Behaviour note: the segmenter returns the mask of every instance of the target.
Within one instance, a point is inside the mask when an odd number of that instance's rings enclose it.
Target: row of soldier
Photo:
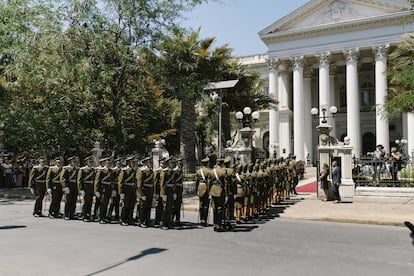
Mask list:
[[[68,158],[69,165],[63,167],[63,159],[56,157],[54,166],[48,167],[45,159],[39,159],[39,166],[34,166],[29,176],[29,188],[36,197],[33,215],[37,217],[42,216],[43,197],[47,192],[52,198],[49,208],[49,218],[55,218],[60,217],[60,207],[63,196],[65,196],[64,219],[68,220],[75,219],[76,204],[79,196],[84,200],[80,217],[86,222],[97,220],[102,224],[110,223],[113,212],[115,212],[114,221],[120,221],[121,225],[132,225],[137,224],[142,227],[150,226],[151,207],[155,207],[155,216],[154,225],[166,230],[180,223],[180,210],[182,206],[183,190],[182,159],[174,160],[170,158],[160,160],[160,167],[155,170],[152,169],[152,160],[149,156],[141,161],[142,167],[136,167],[137,161],[134,157],[126,158],[127,166],[123,167],[119,159],[113,168],[110,158],[101,159],[100,167],[94,167],[94,161],[92,157],[85,158],[85,166],[79,168],[79,161],[76,157]],[[200,200],[199,209],[199,215],[200,225],[207,226],[210,206],[213,210],[214,231],[221,231],[232,226],[230,221],[234,220],[238,223],[257,217],[267,211],[272,203],[275,204],[288,197],[292,193],[296,193],[295,188],[298,181],[296,164],[294,156],[291,160],[273,159],[254,163],[230,165],[231,158],[217,159],[216,165],[211,169],[207,166],[209,162],[208,158],[201,160],[202,166],[196,173],[196,190]]]
[[[112,212],[116,212],[113,219],[124,226],[137,224],[145,229],[150,223],[151,209],[155,202],[156,211],[155,218],[155,225],[161,225],[161,229],[169,229],[173,224],[180,224],[180,211],[182,203],[183,185],[182,160],[169,158],[160,160],[160,166],[155,172],[152,168],[152,160],[149,156],[141,161],[142,166],[136,167],[137,161],[133,156],[126,159],[127,165],[123,167],[121,161],[117,159],[114,168],[110,158],[100,159],[100,167],[94,167],[94,160],[91,156],[85,159],[85,166],[79,168],[79,161],[77,157],[70,157],[68,166],[63,166],[63,158],[55,158],[55,165],[48,167],[44,158],[39,159],[39,165],[33,167],[29,179],[29,189],[36,197],[33,215],[37,217],[45,216],[42,213],[43,200],[46,193],[51,196],[51,202],[49,208],[49,218],[55,218],[62,217],[66,220],[81,219],[86,222],[97,221],[102,224],[111,223]],[[78,218],[75,212],[79,195],[84,201],[81,214]],[[65,198],[64,213],[60,214],[60,208],[63,195]]]
[[[208,166],[209,158],[201,160],[202,166],[196,173],[196,188],[200,201],[199,212],[200,224],[204,226],[208,226],[208,220],[210,205],[213,210],[214,231],[224,231],[232,228],[231,221],[235,220],[237,224],[256,218],[265,213],[270,208],[272,204],[276,204],[289,197],[291,193],[296,193],[296,186],[298,183],[297,164],[294,156],[288,160],[283,158],[266,160],[261,162],[258,159],[254,165],[251,161],[247,164],[236,164],[231,166],[231,158],[217,159],[216,165],[211,170]]]

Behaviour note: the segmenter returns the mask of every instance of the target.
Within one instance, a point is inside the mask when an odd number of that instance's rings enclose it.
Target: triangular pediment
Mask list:
[[[303,29],[329,26],[359,20],[374,18],[388,17],[393,15],[397,15],[401,13],[406,13],[410,11],[410,5],[408,1],[404,0],[375,0],[312,0],[286,16],[259,32],[260,37],[281,32],[285,33],[291,31],[295,31]]]

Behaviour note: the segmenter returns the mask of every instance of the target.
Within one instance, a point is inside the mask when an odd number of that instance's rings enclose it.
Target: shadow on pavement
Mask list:
[[[0,226],[0,230],[8,230],[20,228],[25,228],[28,226],[22,225],[9,225],[5,226]]]
[[[97,275],[97,274],[105,272],[116,267],[131,261],[137,260],[147,255],[156,254],[160,253],[167,250],[168,249],[160,248],[151,248],[144,250],[140,253],[134,256],[132,256],[127,259],[115,264],[97,271],[87,274],[86,275],[86,276],[91,275]]]

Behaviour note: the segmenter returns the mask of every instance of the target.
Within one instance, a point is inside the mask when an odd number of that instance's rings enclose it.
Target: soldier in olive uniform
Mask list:
[[[227,185],[226,189],[227,193],[227,197],[225,209],[226,209],[226,213],[225,215],[227,222],[234,219],[235,218],[234,213],[234,208],[236,191],[235,182],[233,182],[234,174],[235,174],[234,170],[231,166],[230,168],[231,161],[231,157],[227,156],[224,160],[224,164],[225,168],[224,169],[226,172]]]
[[[160,195],[162,199],[164,208],[162,214],[162,224],[161,229],[168,230],[171,226],[171,219],[173,203],[174,185],[174,174],[172,165],[171,158],[166,159],[167,167],[161,172],[160,179]]]
[[[224,213],[225,197],[227,196],[225,191],[226,185],[226,171],[222,168],[224,160],[220,158],[216,160],[216,165],[211,174],[210,182],[209,189],[210,187],[209,194],[213,201],[213,211],[214,231],[220,232],[224,230],[223,225]]]
[[[176,167],[173,169],[174,173],[174,189],[173,198],[174,202],[173,205],[173,209],[172,222],[173,220],[176,226],[180,226],[181,224],[180,218],[180,214],[183,198],[183,163],[181,158],[176,160]]]
[[[154,173],[152,167],[152,157],[147,157],[141,161],[143,165],[137,172],[136,177],[137,180],[138,196],[140,206],[140,210],[139,214],[140,216],[140,221],[139,226],[143,228],[147,228],[150,223],[150,217],[151,213],[152,201],[154,190]]]
[[[30,192],[36,196],[33,214],[36,217],[43,217],[42,211],[43,205],[43,200],[45,195],[46,189],[46,176],[48,168],[46,164],[46,159],[47,158],[43,157],[39,159],[39,164],[33,167],[30,173],[29,178],[28,187],[30,190]]]
[[[137,196],[136,175],[136,171],[135,166],[136,162],[135,157],[130,157],[126,160],[128,165],[122,169],[119,175],[118,180],[118,190],[122,204],[121,219],[121,225],[124,226],[130,225],[134,225],[133,216],[134,210],[136,203]]]
[[[155,202],[156,209],[155,214],[155,220],[154,225],[155,227],[159,227],[161,221],[163,209],[163,204],[162,197],[160,197],[160,192],[161,188],[160,184],[160,177],[162,172],[167,166],[165,159],[166,158],[162,158],[160,161],[160,167],[157,168],[154,172],[154,195],[153,199]]]
[[[120,216],[119,218],[120,204],[120,196],[118,192],[118,178],[120,173],[122,169],[122,163],[121,159],[116,159],[115,162],[115,166],[112,170],[113,178],[114,181],[111,186],[112,186],[112,190],[111,199],[108,212],[108,217],[112,219],[112,213],[115,212],[115,216],[113,218],[114,221],[119,222]]]
[[[90,157],[85,158],[86,165],[80,168],[78,173],[78,177],[77,179],[79,192],[80,196],[84,198],[84,204],[82,208],[82,216],[84,222],[91,222],[93,219],[91,214],[92,210],[92,206],[94,194],[94,190],[95,170],[93,166],[94,164],[94,160],[92,156],[88,156]]]
[[[94,189],[96,197],[100,199],[99,208],[99,217],[100,215],[99,223],[102,224],[111,223],[107,216],[107,212],[110,199],[112,195],[112,184],[114,180],[112,172],[112,163],[109,158],[106,158],[104,167],[97,170],[94,182]]]
[[[63,167],[63,158],[59,157],[60,158],[55,158],[55,165],[50,167],[47,172],[46,179],[46,186],[48,194],[50,194],[52,198],[51,203],[49,209],[49,218],[59,218],[60,216],[59,211],[60,213],[60,206],[63,195],[63,191],[60,182],[60,177]]]
[[[207,157],[201,160],[202,167],[196,172],[196,188],[197,194],[199,198],[199,207],[200,225],[207,227],[208,225],[208,214],[210,202],[209,199],[209,188],[208,186],[211,173],[210,169],[208,167],[209,162],[209,158]]]
[[[64,219],[67,220],[75,219],[76,204],[77,200],[78,192],[77,181],[77,177],[79,161],[77,157],[71,157],[67,159],[70,162],[69,165],[63,167],[60,178],[61,185],[66,197],[65,207],[64,214]]]
[[[242,170],[242,166],[243,165],[239,164],[235,167],[234,171],[235,171],[233,178],[233,182],[236,188],[235,201],[236,221],[237,224],[240,224],[242,216],[244,204],[245,190],[245,174],[243,174]]]

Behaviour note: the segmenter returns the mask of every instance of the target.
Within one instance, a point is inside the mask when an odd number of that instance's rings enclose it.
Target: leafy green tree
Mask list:
[[[385,109],[389,117],[392,118],[399,116],[403,112],[414,112],[414,62],[413,64],[414,56],[414,35],[407,35],[402,43],[390,54],[388,76],[390,85],[389,86],[389,93],[385,105]]]
[[[142,0],[119,1],[115,0],[91,1],[73,1],[54,6],[54,1],[40,1],[38,6],[32,1],[17,1],[2,1],[0,15],[4,15],[0,28],[0,41],[6,41],[8,46],[1,49],[0,86],[1,97],[8,100],[1,102],[3,112],[0,118],[4,123],[5,145],[9,150],[20,151],[28,149],[34,152],[57,154],[87,153],[95,140],[99,140],[104,148],[109,148],[114,154],[130,152],[146,153],[149,149],[148,136],[174,128],[171,124],[175,120],[168,113],[160,123],[154,124],[153,118],[159,118],[158,114],[175,108],[174,102],[162,100],[163,91],[148,71],[145,56],[145,49],[154,47],[167,30],[183,12],[202,2],[202,0],[172,1]]]

